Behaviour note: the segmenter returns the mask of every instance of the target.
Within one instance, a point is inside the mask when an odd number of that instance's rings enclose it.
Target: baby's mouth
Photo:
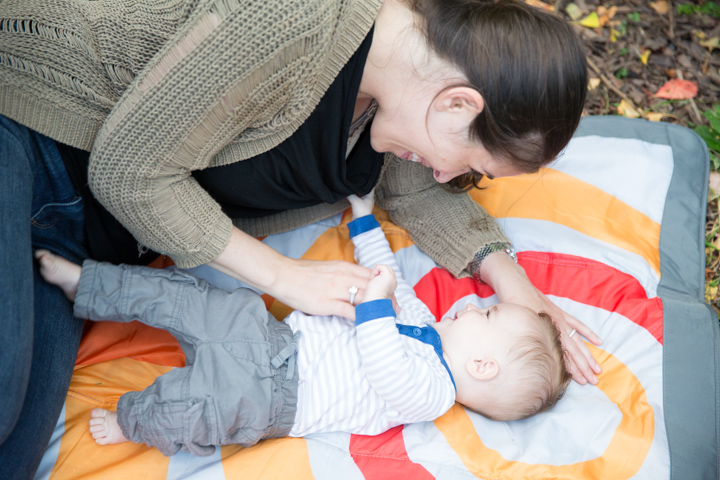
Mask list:
[[[421,157],[417,155],[417,154],[413,152],[408,156],[408,160],[415,163],[420,163],[421,161]]]

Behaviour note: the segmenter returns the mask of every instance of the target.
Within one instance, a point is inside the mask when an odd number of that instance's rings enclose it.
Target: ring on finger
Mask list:
[[[575,333],[577,332],[576,329],[574,329],[568,334],[568,338],[572,338]]]
[[[348,291],[350,300],[349,301],[350,305],[354,305],[355,301],[356,294],[358,293],[358,287],[354,286],[351,286]]]

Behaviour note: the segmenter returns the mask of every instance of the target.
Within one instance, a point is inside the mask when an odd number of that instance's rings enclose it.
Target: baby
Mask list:
[[[280,323],[268,313],[260,296],[245,287],[228,293],[184,272],[86,261],[81,267],[42,249],[36,252],[43,278],[61,288],[74,303],[74,315],[96,321],[141,322],[173,333],[186,354],[186,366],[162,375],[147,389],[122,395],[114,412],[98,408],[91,410],[90,433],[99,445],[131,441],[156,447],[168,457],[181,450],[200,455],[213,454],[215,445],[235,444],[250,446],[265,438],[303,435],[333,431],[375,435],[401,424],[433,420],[445,413],[456,401],[488,418],[507,421],[529,417],[552,407],[569,381],[556,328],[547,316],[513,304],[498,304],[486,309],[469,304],[455,315],[438,322],[403,279],[390,247],[372,213],[372,195],[365,198],[351,197],[354,220],[348,225],[359,264],[374,268],[353,322],[345,318],[311,316],[295,311]]]

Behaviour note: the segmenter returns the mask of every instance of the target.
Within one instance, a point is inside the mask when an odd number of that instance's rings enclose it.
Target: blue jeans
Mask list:
[[[80,264],[87,256],[84,229],[83,203],[73,187],[54,141],[0,115],[0,313],[0,425],[0,479],[26,479],[34,476],[63,406],[72,373],[82,332],[83,321],[73,317],[71,305],[59,288],[48,284],[41,278],[32,254],[37,248],[46,248]]]

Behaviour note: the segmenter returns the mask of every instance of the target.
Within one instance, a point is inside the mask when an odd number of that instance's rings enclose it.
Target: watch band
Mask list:
[[[505,241],[501,243],[494,243],[487,245],[478,251],[468,265],[468,270],[477,281],[481,283],[484,283],[480,275],[480,267],[485,258],[492,253],[502,250],[512,259],[517,263],[517,256],[515,251],[511,245]]]

